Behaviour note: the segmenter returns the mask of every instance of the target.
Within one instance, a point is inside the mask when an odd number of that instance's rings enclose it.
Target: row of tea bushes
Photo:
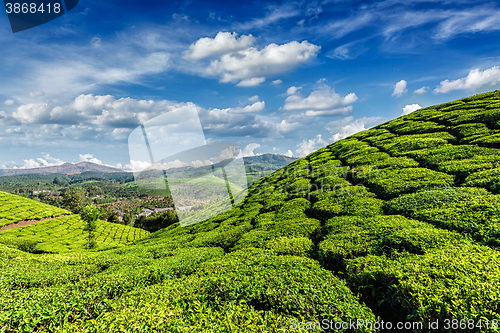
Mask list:
[[[322,317],[334,321],[347,321],[358,318],[373,322],[377,320],[369,308],[359,302],[358,298],[351,292],[344,282],[328,271],[320,267],[314,260],[292,256],[275,256],[271,251],[256,249],[246,249],[204,262],[194,274],[174,280],[167,280],[127,294],[120,298],[107,303],[111,309],[95,319],[75,321],[66,326],[69,331],[111,332],[119,330],[141,332],[151,331],[166,332],[283,332],[306,332],[311,330],[294,328],[294,322],[303,321],[320,321]],[[373,330],[361,328],[359,332],[368,332]]]
[[[469,188],[447,188],[425,191],[404,195],[387,202],[385,209],[388,213],[395,214],[402,214],[406,216],[414,218],[451,230],[456,230],[462,233],[467,234],[482,243],[488,244],[496,247],[500,246],[500,196],[490,194],[485,189]]]
[[[84,249],[87,242],[86,235],[83,231],[85,224],[81,219],[79,215],[69,215],[69,216],[42,221],[26,226],[10,229],[0,232],[0,243],[17,247],[23,249],[27,246],[32,245],[29,251],[34,252],[40,251],[57,253]],[[98,220],[95,235],[97,245],[96,249],[101,249],[117,246],[121,246],[148,236],[150,233],[144,230],[124,225],[106,222]]]
[[[394,320],[416,320],[425,323],[432,319],[460,318],[489,320],[498,319],[498,309],[500,305],[500,269],[497,264],[500,254],[490,248],[473,244],[460,234],[436,228],[426,223],[395,215],[366,218],[342,216],[330,219],[324,227],[326,235],[325,240],[319,244],[321,257],[325,266],[335,270],[345,270],[347,281],[357,290],[363,294],[363,298],[375,313],[386,314]]]

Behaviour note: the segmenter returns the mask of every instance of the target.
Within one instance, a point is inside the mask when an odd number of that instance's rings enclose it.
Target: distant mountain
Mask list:
[[[281,155],[273,154],[265,154],[261,155],[248,157],[244,157],[245,164],[271,164],[275,166],[281,167],[286,165],[298,159],[294,157],[289,157]]]
[[[0,176],[8,176],[30,174],[40,174],[44,175],[49,174],[77,174],[90,171],[107,173],[124,172],[122,170],[115,168],[97,164],[89,162],[81,162],[76,164],[69,163],[65,163],[61,165],[56,166],[46,167],[27,169],[8,169],[0,170]]]
[[[115,168],[88,162],[81,162],[76,164],[66,163],[56,166],[36,168],[26,169],[6,169],[0,170],[0,176],[10,176],[30,174],[39,174],[43,175],[52,174],[77,174],[85,172],[95,172],[110,173],[123,172],[125,171]],[[248,157],[244,157],[244,161],[247,166],[251,166],[258,169],[266,166],[269,169],[275,170],[284,166],[296,160],[297,158],[282,156],[284,155],[270,154],[263,154],[263,155]]]

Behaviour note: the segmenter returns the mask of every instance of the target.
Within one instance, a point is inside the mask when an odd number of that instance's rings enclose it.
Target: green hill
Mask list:
[[[8,226],[23,221],[29,220],[33,221],[40,220],[36,223],[0,231],[0,243],[32,252],[50,252],[55,253],[73,251],[84,251],[87,240],[83,232],[84,224],[79,215],[73,214],[69,211],[0,191],[0,226]],[[95,233],[98,249],[117,247],[148,236],[149,232],[144,230],[123,225],[99,221]]]
[[[72,214],[69,211],[48,205],[36,201],[23,198],[18,196],[3,192],[0,192],[0,227],[26,220],[40,220],[44,218],[51,218],[59,216]]]
[[[408,323],[407,331],[429,332],[429,323],[438,320],[441,331],[497,331],[500,307],[500,92],[497,91],[423,109],[332,144],[290,164],[253,184],[246,199],[237,207],[206,221],[185,227],[175,224],[129,246],[98,252],[73,251],[63,255],[31,254],[0,246],[0,327],[7,331],[168,332],[309,332],[315,321],[336,329],[342,323],[363,321],[364,325],[345,328],[339,331],[376,331],[368,322],[390,322],[395,329],[398,321]]]

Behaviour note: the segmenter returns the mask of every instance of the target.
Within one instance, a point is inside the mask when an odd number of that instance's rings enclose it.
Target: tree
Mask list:
[[[96,207],[91,205],[87,205],[82,211],[80,215],[82,219],[86,224],[83,230],[89,232],[88,239],[88,248],[92,248],[96,245],[94,232],[97,228],[97,221],[101,215],[101,211]]]
[[[76,214],[81,214],[82,210],[85,205],[86,197],[86,190],[79,188],[70,188],[65,190],[62,196],[63,198],[63,207],[67,209]]]
[[[134,221],[133,216],[131,213],[127,213],[123,215],[123,223],[126,225],[132,226],[134,225]]]
[[[118,216],[116,212],[113,212],[112,214],[108,216],[107,221],[111,223],[120,223],[119,217]]]

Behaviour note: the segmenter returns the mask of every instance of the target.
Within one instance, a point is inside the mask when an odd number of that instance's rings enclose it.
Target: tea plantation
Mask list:
[[[40,220],[44,218],[54,217],[72,214],[66,210],[44,204],[31,200],[27,200],[21,197],[0,191],[0,227],[22,221],[23,220]]]
[[[392,323],[394,332],[398,322],[423,324],[407,328],[407,332],[498,332],[500,316],[500,92],[496,91],[420,110],[331,144],[255,182],[249,190],[249,196],[237,207],[203,222],[184,227],[175,224],[143,238],[130,230],[100,226],[98,241],[105,245],[99,250],[87,251],[79,244],[74,216],[40,222],[31,226],[0,232],[0,331],[8,332],[308,332],[325,318],[337,331],[377,332],[377,325],[334,326],[355,321]],[[49,253],[33,254],[8,245],[18,239],[38,240],[40,248]],[[439,330],[429,329],[429,323],[438,321]],[[129,245],[116,245],[132,239],[139,239]],[[12,215],[20,214],[13,207]]]

